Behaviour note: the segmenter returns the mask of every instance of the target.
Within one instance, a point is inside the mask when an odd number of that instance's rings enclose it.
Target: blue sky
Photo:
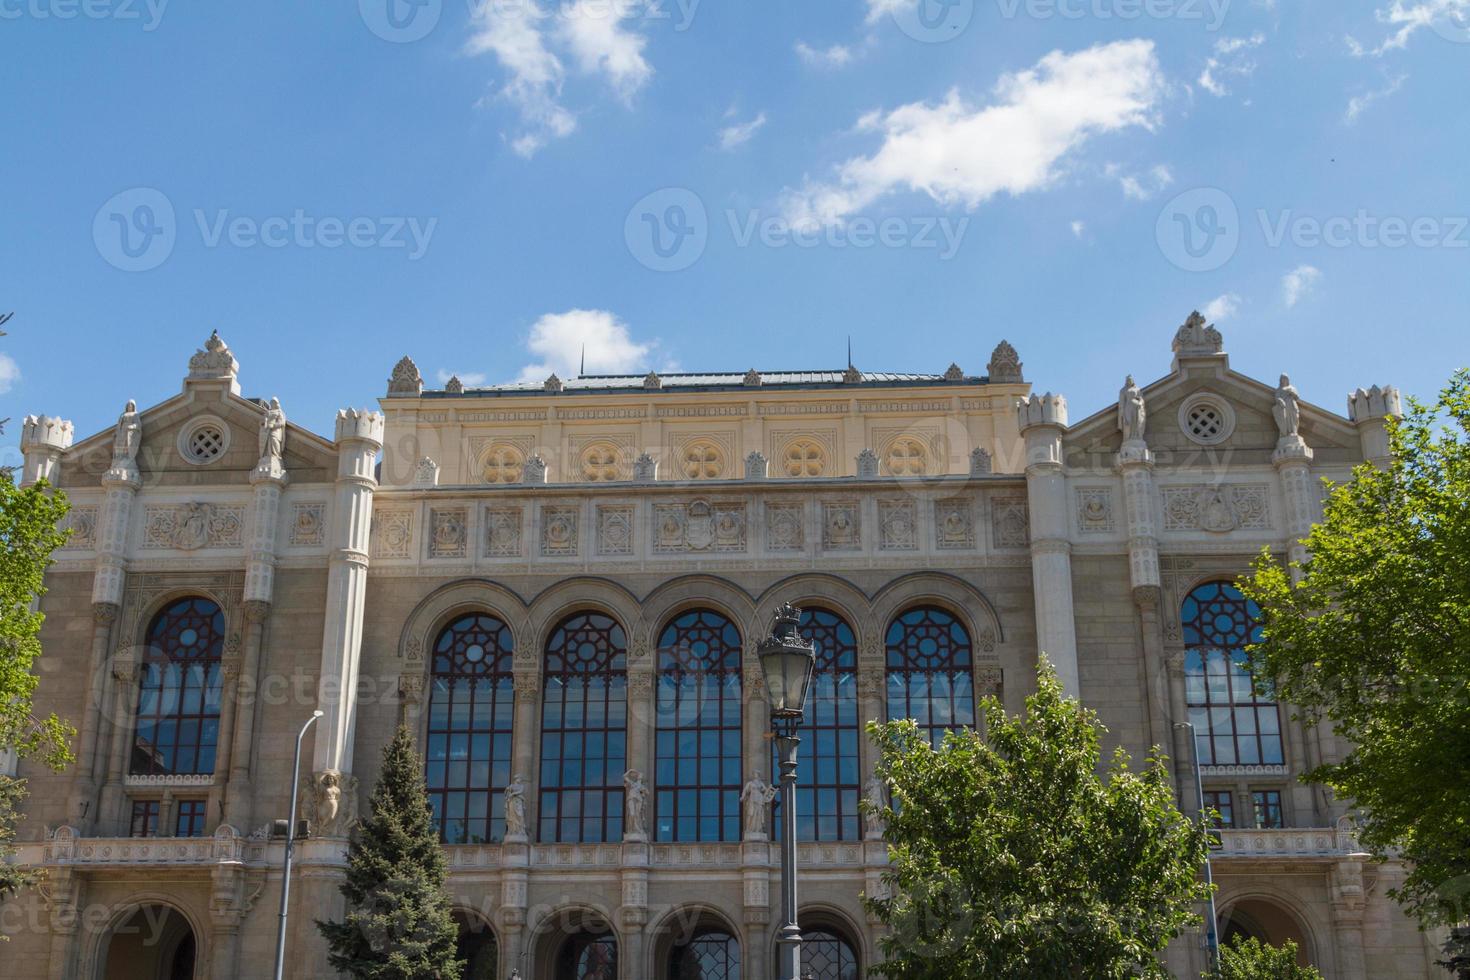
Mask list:
[[[245,394],[280,397],[293,420],[327,433],[336,408],[376,398],[398,356],[411,353],[434,385],[450,372],[494,382],[566,370],[586,342],[590,371],[841,367],[849,335],[859,368],[981,371],[996,342],[1011,340],[1038,386],[1067,393],[1076,419],[1112,401],[1125,373],[1152,379],[1168,370],[1170,334],[1192,308],[1210,306],[1238,369],[1270,380],[1288,370],[1305,397],[1339,411],[1351,387],[1388,382],[1429,395],[1466,356],[1470,294],[1470,0],[824,0],[820,3],[712,0],[379,0],[232,4],[121,0],[0,0],[0,168],[0,309],[17,311],[0,346],[0,417],[45,412],[74,419],[79,436],[109,425],[129,396],[148,405],[175,393],[189,354],[216,328],[240,358]],[[13,459],[17,422],[0,442]]]

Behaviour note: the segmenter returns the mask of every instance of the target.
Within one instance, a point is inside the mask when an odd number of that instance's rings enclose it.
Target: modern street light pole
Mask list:
[[[772,634],[758,644],[757,652],[763,669],[770,708],[772,729],[776,739],[780,767],[782,894],[783,919],[777,935],[777,980],[800,980],[802,936],[797,921],[796,798],[798,732],[815,666],[814,643],[799,636],[800,610],[788,603],[778,609]]]
[[[1207,849],[1204,866],[1204,879],[1210,890],[1207,901],[1206,932],[1206,943],[1211,973],[1218,974],[1220,967],[1220,955],[1217,929],[1211,858]],[[1202,815],[1205,809],[1204,796],[1195,727],[1191,722],[1175,723],[1174,728],[1188,729],[1196,793],[1197,813]]]
[[[309,727],[324,715],[318,708],[302,727],[296,740],[291,789],[289,816],[286,838],[274,976],[275,980],[282,980],[284,964],[291,874],[296,823],[302,741]]]

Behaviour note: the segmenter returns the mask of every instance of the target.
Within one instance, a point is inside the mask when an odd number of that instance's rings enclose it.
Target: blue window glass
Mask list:
[[[432,678],[426,739],[425,773],[430,802],[444,842],[452,844],[496,842],[504,837],[504,788],[511,780],[512,727],[514,704],[513,673],[513,641],[509,628],[497,618],[481,613],[460,617],[441,632],[433,649]]]
[[[724,616],[708,609],[682,613],[664,627],[659,639],[655,737],[656,780],[655,811],[656,840],[663,841],[739,841],[739,809],[741,742],[741,639],[738,629]]]
[[[741,980],[741,953],[738,939],[721,929],[708,929],[697,932],[686,942],[675,944],[670,957],[668,976],[671,980]]]
[[[1279,710],[1268,684],[1256,691],[1244,647],[1262,639],[1259,608],[1230,583],[1214,582],[1195,588],[1181,605],[1181,622],[1185,647],[1185,682],[1187,707],[1195,732],[1200,765],[1281,765],[1284,760]]]
[[[140,670],[135,733],[130,763],[130,773],[148,775],[211,774],[214,770],[219,731],[221,668],[225,628],[223,614],[218,605],[204,598],[186,598],[173,603],[156,615],[148,630]]]
[[[913,718],[937,747],[945,732],[958,727],[973,726],[976,720],[972,673],[972,646],[969,634],[956,617],[940,608],[926,606],[908,610],[890,622],[886,638],[888,716],[890,720]]]
[[[623,832],[623,775],[626,769],[626,639],[622,627],[610,617],[597,613],[580,613],[567,618],[553,631],[547,642],[541,730],[540,841],[595,842],[621,841]]]
[[[854,631],[840,616],[822,608],[803,609],[799,632],[815,644],[816,664],[800,731],[799,779],[796,790],[798,839],[823,841],[854,840],[861,838],[858,802],[860,791],[858,750],[859,730],[856,671],[857,647]],[[781,825],[779,796],[773,807],[773,829],[778,840]],[[773,743],[770,781],[779,779],[778,754]]]
[[[801,953],[803,980],[860,980],[861,974],[858,958],[853,945],[845,936],[831,929],[803,929]]]

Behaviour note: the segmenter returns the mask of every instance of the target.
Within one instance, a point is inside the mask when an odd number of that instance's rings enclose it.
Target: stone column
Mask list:
[[[1363,875],[1363,855],[1354,854],[1338,861],[1329,871],[1329,884],[1334,942],[1337,956],[1337,976],[1341,980],[1367,980],[1363,942],[1363,926],[1365,903]]]
[[[61,455],[72,445],[74,431],[73,422],[43,415],[39,416],[28,416],[24,419],[20,444],[24,460],[19,487],[25,488],[43,480],[54,486],[57,480]]]
[[[1197,810],[1198,795],[1193,764],[1197,747],[1190,744],[1190,728],[1171,728],[1170,740],[1176,784],[1178,788],[1183,811],[1192,814]],[[1164,659],[1166,669],[1169,710],[1171,716],[1180,721],[1189,721],[1184,674],[1185,650],[1177,649],[1166,653]]]
[[[224,795],[225,813],[223,821],[243,830],[252,825],[254,730],[260,690],[260,674],[264,633],[271,606],[269,601],[250,599],[244,603],[245,629],[242,660],[238,666],[238,678],[228,683],[233,687],[225,703],[233,707],[233,731],[230,750],[224,761],[217,766],[218,771],[228,771],[228,784]],[[222,719],[221,730],[226,730]]]
[[[655,771],[656,767],[653,748],[653,735],[656,723],[655,677],[652,671],[644,667],[636,667],[629,670],[627,684],[627,767],[640,771],[651,791],[656,791]],[[655,803],[651,798],[648,802],[649,819],[651,824]],[[647,829],[650,838],[654,837],[654,828],[650,825]]]
[[[1360,388],[1349,397],[1349,417],[1358,429],[1364,458],[1381,469],[1387,469],[1391,461],[1387,423],[1388,417],[1402,418],[1402,406],[1400,392],[1393,386],[1374,386],[1367,390]]]
[[[1064,396],[1048,394],[1031,397],[1018,405],[1018,420],[1026,443],[1027,459],[1026,472],[1028,490],[1033,581],[1039,650],[1051,660],[1067,696],[1080,697],[1080,681],[1074,613],[1067,503],[1062,440],[1069,420]]]
[[[538,754],[541,714],[541,678],[538,666],[527,667],[516,666],[513,681],[515,691],[512,742],[512,777],[522,777],[525,783],[526,832],[531,841],[539,838],[539,777]]]
[[[1151,745],[1170,746],[1173,740],[1170,724],[1185,719],[1171,719],[1168,709],[1167,679],[1164,672],[1164,654],[1160,611],[1161,585],[1154,501],[1153,456],[1142,438],[1125,441],[1117,457],[1116,465],[1123,482],[1123,500],[1128,530],[1130,580],[1134,602],[1138,611],[1142,637]]]
[[[338,412],[335,433],[339,456],[332,529],[332,550],[328,575],[325,625],[318,689],[318,707],[325,713],[314,729],[313,777],[317,782],[324,773],[350,773],[352,765],[356,715],[356,694],[362,639],[377,454],[382,447],[384,424],[381,414],[349,409]]]
[[[1309,534],[1319,512],[1320,492],[1312,477],[1311,466],[1314,455],[1300,435],[1283,435],[1271,459],[1278,475],[1285,504],[1289,559],[1294,563],[1305,562],[1310,555],[1303,539]],[[1284,741],[1293,775],[1298,775],[1322,763],[1313,725],[1287,721]],[[1293,810],[1305,814],[1310,812],[1315,822],[1324,819],[1325,793],[1312,793],[1312,788],[1299,783],[1292,787]],[[1303,575],[1294,567],[1291,571],[1292,582],[1299,582]],[[1294,712],[1290,705],[1282,705],[1289,718]]]
[[[650,918],[648,883],[650,856],[650,847],[646,841],[626,841],[622,847],[621,891],[622,895],[621,919],[623,948],[619,950],[619,971],[621,980],[643,980],[643,962],[646,955],[647,938],[645,930]]]
[[[74,777],[67,809],[69,821],[82,833],[86,833],[96,815],[99,745],[102,722],[101,704],[107,692],[106,663],[111,644],[113,629],[120,611],[118,604],[103,602],[92,605],[93,623],[87,679],[88,693],[81,722]]]
[[[769,711],[763,673],[757,658],[752,655],[748,659],[742,678],[742,784],[758,769],[766,782],[775,785],[777,780],[772,772],[773,758]],[[740,824],[743,838],[743,812]]]
[[[122,824],[123,778],[127,771],[134,705],[136,668],[131,649],[116,656],[111,672],[103,669],[111,644],[111,624],[107,625],[108,636],[99,638],[94,627],[93,655],[101,657],[91,685],[94,696],[88,702],[82,730],[90,726],[100,732],[102,706],[110,700],[112,704],[109,747],[101,797],[92,826],[103,823]],[[135,462],[125,455],[117,455],[101,482],[106,494],[96,530],[96,556],[92,600],[94,610],[100,605],[121,609],[126,573],[127,543],[133,505],[142,481]],[[79,765],[72,797],[78,807],[91,799],[97,777],[89,770]],[[98,751],[94,741],[92,751]]]
[[[79,940],[79,930],[83,881],[81,875],[68,865],[48,867],[44,886],[49,913],[49,927],[51,942],[48,960],[48,980],[68,980],[76,975],[74,961],[82,944]]]

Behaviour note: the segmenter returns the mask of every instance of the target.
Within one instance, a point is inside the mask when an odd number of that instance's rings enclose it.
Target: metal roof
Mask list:
[[[845,382],[846,370],[820,370],[816,371],[778,371],[760,372],[761,385],[745,385],[746,372],[710,373],[674,373],[658,375],[659,388],[645,388],[647,375],[591,375],[562,380],[562,393],[594,393],[669,390],[724,390],[735,389],[753,391],[770,388],[851,388],[863,386],[885,387],[960,384],[975,385],[989,383],[985,377],[967,376],[950,382],[943,374],[930,374],[895,372],[859,372],[860,382]],[[476,387],[465,386],[464,397],[548,394],[543,380]],[[441,390],[425,390],[425,396],[461,397],[461,393]]]

